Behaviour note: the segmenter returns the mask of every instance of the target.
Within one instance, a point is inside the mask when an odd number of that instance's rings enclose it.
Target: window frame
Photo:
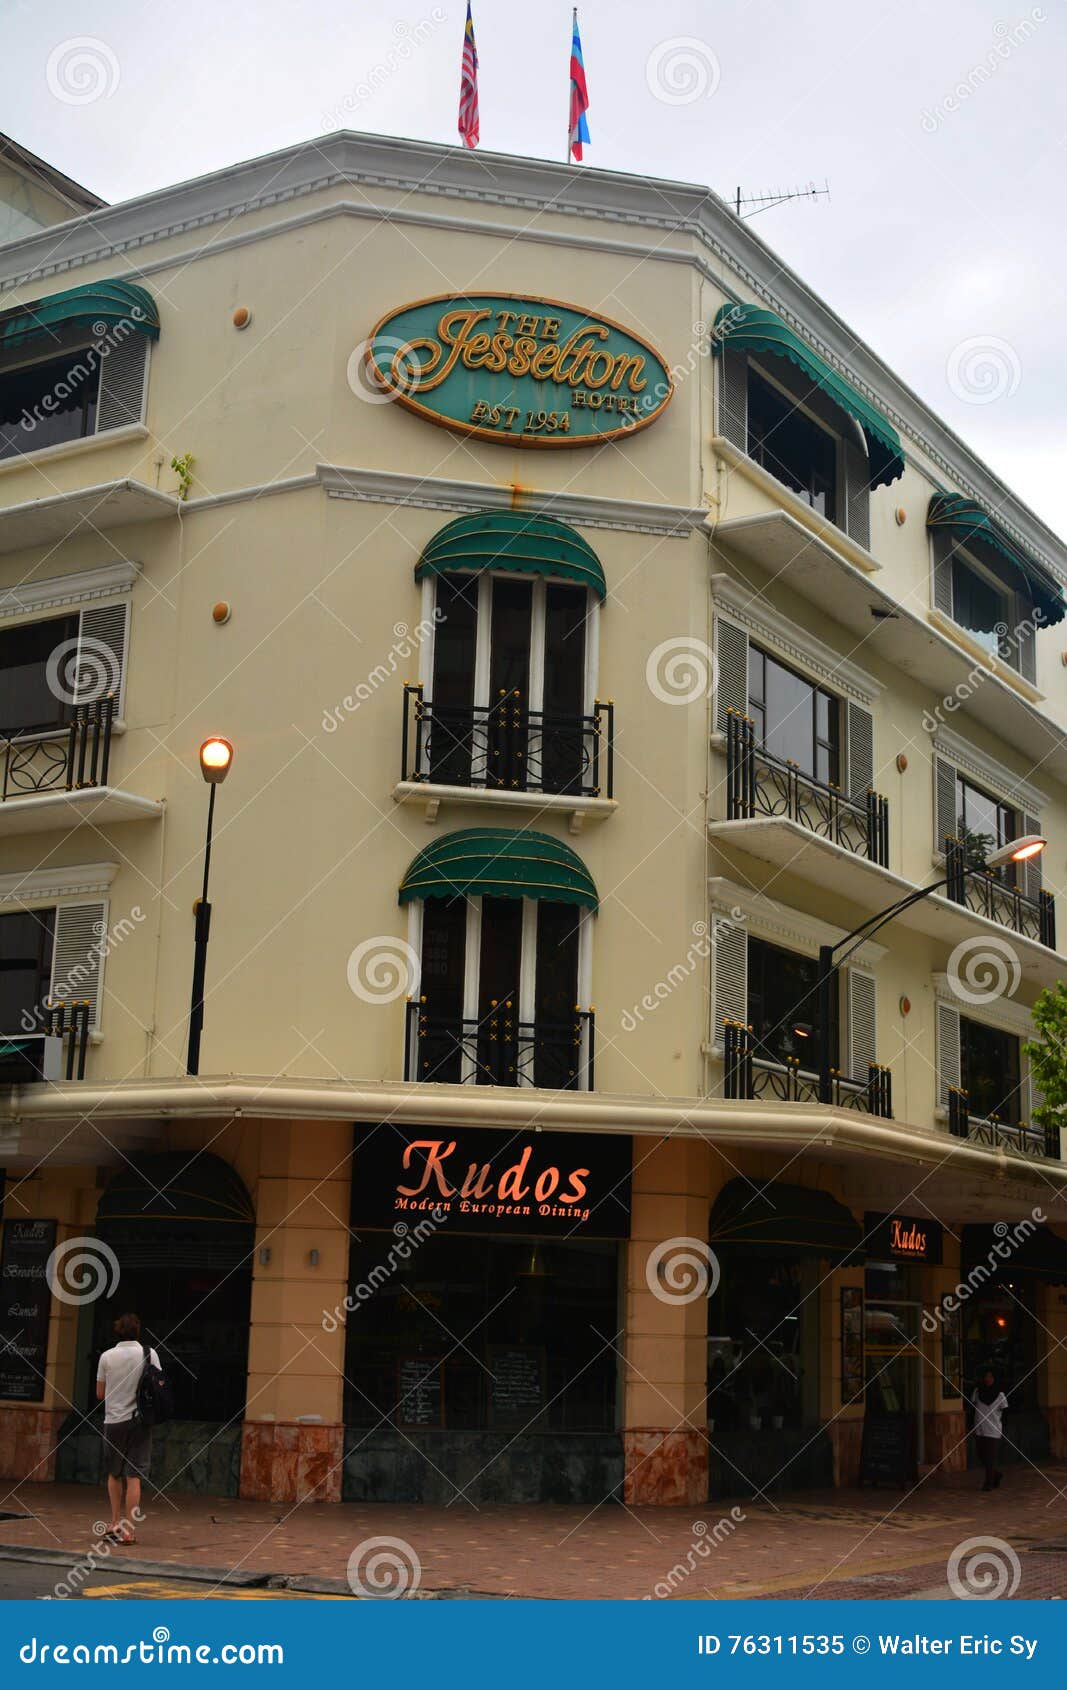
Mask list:
[[[844,453],[844,436],[841,430],[819,415],[812,405],[796,395],[761,362],[750,355],[747,359],[746,384],[746,454],[751,460],[810,508],[815,515],[846,532],[844,504],[847,498]],[[751,383],[754,376],[808,422],[828,437],[834,448],[834,480],[832,492],[832,509],[820,511],[809,495],[798,491],[782,480],[775,470],[752,451],[751,406]]]
[[[757,744],[766,754],[781,762],[787,761],[766,749],[767,713],[766,667],[768,660],[809,689],[812,701],[812,771],[800,768],[803,778],[825,787],[840,787],[843,762],[846,751],[844,724],[844,699],[783,660],[779,655],[750,637],[748,643],[748,674],[746,678],[748,712],[757,728]],[[824,698],[830,707],[830,736],[824,740],[819,736],[817,700]],[[752,666],[754,657],[758,658],[762,667],[763,699],[754,701],[752,687]],[[818,773],[820,750],[827,752],[827,773],[825,778]]]
[[[762,1037],[756,1028],[752,1010],[754,970],[752,964],[754,946],[759,946],[762,953],[773,952],[786,955],[810,967],[813,979],[810,1021],[814,1028],[818,1014],[818,1002],[815,995],[819,971],[818,958],[751,931],[746,936],[746,1019],[753,1029],[753,1058],[758,1061],[786,1066],[786,1057],[775,1054],[763,1046]],[[841,1008],[840,973],[835,973],[833,983],[834,1000],[832,1006],[829,1042],[831,1067],[841,1067],[845,1031]],[[806,1064],[801,1057],[801,1072],[807,1075],[817,1075],[820,1069],[819,1048],[822,1042],[821,1038],[810,1040],[810,1049],[813,1060]],[[797,1016],[798,1024],[803,1024],[803,1017]],[[780,1019],[774,1026],[781,1027],[783,1023]]]
[[[1003,836],[994,838],[993,850],[1019,836],[1022,830],[1022,815],[1018,809],[982,786],[957,766],[955,773],[956,797],[956,827],[958,831],[963,820],[966,791],[968,790],[995,807],[998,831],[1003,828]],[[1017,886],[1020,876],[1020,865],[1009,863],[988,871],[1008,886]],[[1011,818],[1011,826],[1006,825],[1005,817]]]
[[[30,920],[43,929],[44,917],[48,922],[47,943],[43,937],[39,947],[41,954],[38,978],[41,988],[39,998],[32,1004],[25,1006],[25,1010],[38,1010],[43,1008],[50,994],[55,971],[55,955],[57,936],[58,906],[55,902],[29,907],[20,907],[0,911],[0,922],[20,918]],[[23,1026],[6,1030],[0,1023],[0,1039],[17,1039],[35,1036]],[[4,964],[0,962],[0,971],[7,972]]]
[[[1029,1111],[1026,1094],[1029,1090],[1029,1067],[1024,1055],[1024,1040],[1015,1029],[979,1020],[959,1012],[960,1086],[968,1095],[968,1113],[980,1120],[990,1120],[991,1116],[974,1109],[970,1089],[965,1050],[965,1027],[981,1037],[1011,1040],[1014,1046],[1014,1059],[1017,1078],[1009,1096],[1014,1100],[1014,1116],[997,1111],[997,1120],[1005,1127],[1015,1129],[1029,1124]]]

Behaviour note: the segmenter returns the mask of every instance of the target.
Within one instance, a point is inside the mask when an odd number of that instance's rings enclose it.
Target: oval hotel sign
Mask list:
[[[519,446],[558,447],[591,445],[639,430],[654,420],[670,400],[674,384],[661,358],[647,343],[609,319],[562,302],[531,299],[509,294],[475,294],[463,297],[442,296],[409,304],[381,319],[366,345],[371,377],[405,407],[434,422],[463,433]]]

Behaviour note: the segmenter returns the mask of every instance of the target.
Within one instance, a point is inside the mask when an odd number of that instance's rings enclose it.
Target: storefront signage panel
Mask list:
[[[942,1260],[942,1229],[940,1224],[924,1216],[911,1216],[893,1213],[883,1215],[867,1212],[864,1225],[868,1261],[909,1261],[939,1265]]]
[[[559,447],[592,445],[637,431],[652,422],[669,402],[673,391],[671,375],[659,354],[648,343],[612,320],[578,306],[508,294],[477,294],[464,297],[440,296],[406,305],[382,318],[369,337],[366,354],[371,378],[402,405],[430,421],[467,434],[513,446]]]
[[[454,1233],[521,1234],[550,1237],[625,1238],[629,1236],[632,1145],[629,1136],[532,1132],[499,1133],[466,1128],[411,1130],[387,1124],[356,1127],[353,1169],[352,1227],[394,1228],[401,1219],[413,1226],[427,1217]]]
[[[56,1221],[7,1219],[4,1224],[2,1256],[0,1260],[0,1399],[39,1403],[44,1398],[51,1292],[47,1277],[47,1264],[56,1244]]]

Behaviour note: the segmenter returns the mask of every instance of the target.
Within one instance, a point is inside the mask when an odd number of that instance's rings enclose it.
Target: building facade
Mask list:
[[[1026,1045],[1035,996],[1062,976],[1056,917],[1067,844],[1062,545],[752,232],[703,189],[343,133],[0,246],[0,573],[3,1282],[0,1471],[12,1479],[97,1479],[94,1361],[124,1307],[137,1308],[176,1381],[177,1415],[158,1439],[156,1483],[264,1499],[700,1501],[708,1497],[966,1465],[966,1384],[991,1360],[1013,1390],[1012,1448],[1031,1461],[1067,1454],[1065,1175],[1058,1130],[1036,1125]],[[235,749],[215,802],[200,1072],[186,1073],[193,953],[204,881],[206,791],[197,753],[213,733]],[[1049,842],[1029,863],[980,867],[1001,845],[1030,833]],[[875,932],[877,913],[937,883]]]

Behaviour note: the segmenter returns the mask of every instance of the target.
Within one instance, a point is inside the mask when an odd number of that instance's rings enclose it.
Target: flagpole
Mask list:
[[[565,157],[565,163],[569,166],[571,162],[571,86],[568,80],[568,101],[567,134]],[[577,21],[577,5],[573,8],[572,23],[572,45],[574,31]]]

